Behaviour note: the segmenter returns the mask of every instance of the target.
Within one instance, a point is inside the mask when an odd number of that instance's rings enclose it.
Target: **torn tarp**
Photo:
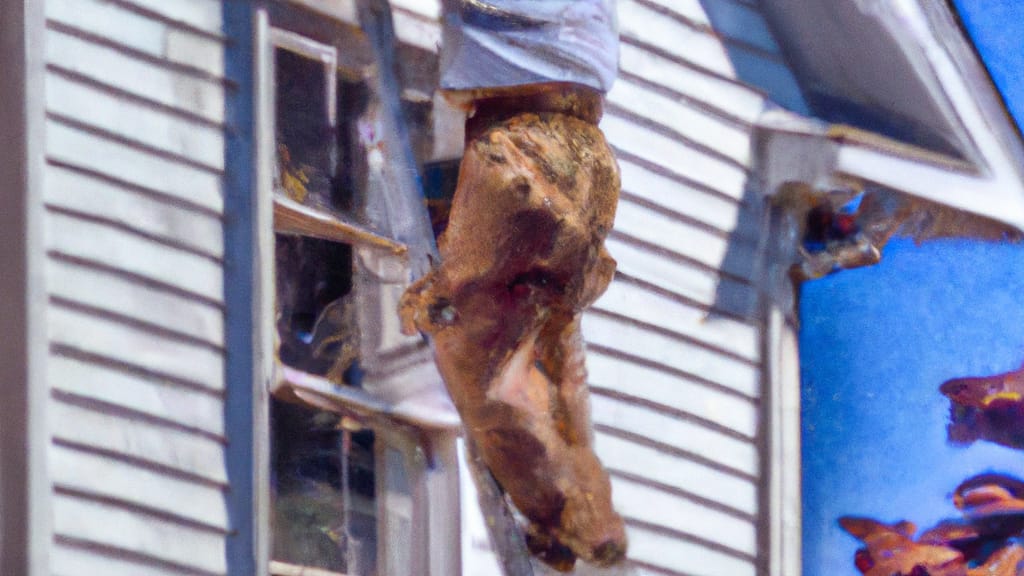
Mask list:
[[[441,54],[441,88],[447,90],[473,90],[555,82],[569,82],[608,92],[618,69],[618,42],[614,0],[444,0],[443,47]]]

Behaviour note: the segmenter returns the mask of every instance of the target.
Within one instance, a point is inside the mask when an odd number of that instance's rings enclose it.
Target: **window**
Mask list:
[[[267,268],[263,289],[274,296],[262,312],[274,343],[269,412],[269,487],[270,575],[287,576],[304,573],[352,576],[418,574],[439,576],[458,573],[458,484],[455,449],[458,422],[424,341],[400,335],[396,314],[397,302],[411,276],[411,252],[424,247],[410,244],[409,223],[421,218],[429,239],[429,223],[421,198],[410,203],[398,180],[416,175],[403,174],[389,154],[405,145],[393,128],[399,122],[420,141],[431,138],[430,114],[421,98],[396,110],[387,103],[402,92],[373,66],[380,49],[374,37],[355,26],[353,3],[274,2],[260,12],[257,27],[257,142],[261,201],[272,215],[273,239],[264,243],[274,254],[260,263]]]

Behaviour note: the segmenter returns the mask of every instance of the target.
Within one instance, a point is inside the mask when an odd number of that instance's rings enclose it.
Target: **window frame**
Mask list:
[[[417,420],[395,413],[392,405],[361,389],[337,387],[327,380],[286,367],[278,361],[274,350],[275,328],[274,234],[283,231],[351,245],[354,259],[390,281],[409,278],[410,246],[275,194],[273,176],[276,161],[274,49],[283,48],[324,62],[333,80],[343,68],[336,48],[283,28],[274,27],[268,8],[260,6],[253,11],[253,174],[253,277],[255,293],[252,311],[255,346],[256,394],[252,425],[254,442],[253,487],[257,503],[252,535],[257,545],[257,574],[266,575],[272,568],[285,574],[294,567],[272,560],[270,551],[269,416],[270,393],[281,384],[293,387],[311,407],[354,417],[376,431],[378,575],[390,576],[409,573],[440,576],[460,573],[461,553],[459,535],[459,483],[456,444],[460,424],[457,418],[442,416],[433,420]],[[385,463],[388,449],[400,452],[410,489],[413,535],[408,546],[410,565],[396,565],[404,556],[385,552],[384,537],[391,525],[389,512],[402,507],[388,500],[384,479],[387,474]],[[326,16],[336,23],[356,25],[348,8],[354,9],[355,3],[288,0],[285,4]],[[335,81],[328,81],[329,121],[336,123]],[[407,202],[398,209],[414,206]]]

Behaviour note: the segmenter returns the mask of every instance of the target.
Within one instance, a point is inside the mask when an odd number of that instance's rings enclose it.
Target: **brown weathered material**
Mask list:
[[[601,132],[593,123],[560,113],[523,113],[495,121],[472,138],[466,148],[448,229],[439,241],[443,264],[407,290],[400,307],[405,332],[420,330],[434,335],[437,363],[469,432],[491,472],[531,524],[529,541],[535,554],[559,569],[570,569],[577,557],[603,566],[623,559],[626,546],[623,521],[612,509],[609,479],[592,449],[580,314],[607,288],[616,265],[602,245],[612,224],[619,190],[619,170]]]

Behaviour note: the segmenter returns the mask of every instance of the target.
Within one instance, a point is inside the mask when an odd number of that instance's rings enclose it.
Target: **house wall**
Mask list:
[[[223,285],[224,55],[220,3],[209,0],[47,0],[45,45],[46,165],[44,181],[48,358],[52,441],[49,462],[53,485],[53,575],[225,574],[228,524],[225,504],[224,355]]]
[[[762,218],[759,204],[750,193],[753,124],[764,107],[765,96],[741,81],[731,52],[738,49],[723,30],[714,31],[708,14],[742,13],[747,26],[764,26],[757,11],[745,2],[718,0],[706,3],[639,0],[619,0],[620,74],[610,94],[602,127],[616,151],[622,173],[622,191],[614,229],[606,244],[619,265],[615,281],[584,319],[597,451],[613,477],[613,499],[627,521],[635,574],[755,575],[759,561],[759,406],[763,376],[757,282]],[[752,58],[765,58],[764,51],[742,46]]]
[[[210,0],[46,0],[46,166],[44,183],[48,338],[54,533],[53,574],[225,574],[228,519],[225,502],[223,195],[225,82],[221,3]],[[748,198],[753,124],[765,105],[763,94],[739,80],[728,37],[713,31],[707,12],[697,1],[619,0],[622,74],[610,95],[602,127],[618,153],[624,190],[608,246],[620,267],[614,283],[585,319],[597,451],[612,474],[616,503],[627,519],[635,573],[747,576],[757,571],[760,466],[758,416],[763,374],[757,288],[760,206]],[[433,53],[439,41],[437,1],[393,0],[395,32],[401,42]],[[494,574],[482,523],[466,519],[466,574]],[[723,13],[742,12],[747,26],[764,24],[754,7],[739,0],[708,0]],[[750,51],[753,57],[775,61],[769,46]]]

